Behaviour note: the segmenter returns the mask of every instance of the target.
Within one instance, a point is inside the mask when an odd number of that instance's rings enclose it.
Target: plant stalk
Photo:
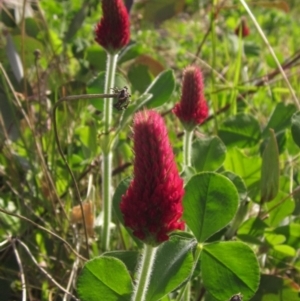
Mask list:
[[[146,294],[150,280],[150,276],[151,274],[154,261],[157,249],[157,247],[154,247],[150,245],[144,244],[144,248],[141,260],[140,262],[140,266],[138,271],[138,275],[137,284],[134,291],[131,301],[144,301],[146,296]]]
[[[110,242],[110,229],[112,205],[111,188],[112,166],[112,159],[110,130],[112,119],[112,114],[113,98],[107,98],[104,103],[104,112],[103,119],[104,131],[103,140],[101,144],[102,150],[102,191],[103,213],[103,220],[101,240],[102,250],[103,251],[109,250]],[[107,58],[105,85],[104,93],[108,94],[110,93],[110,89],[114,87],[115,76],[118,54],[109,54],[108,52]]]
[[[183,145],[183,162],[184,168],[188,166],[191,166],[191,160],[192,144],[193,130],[190,131],[184,130]]]
[[[192,146],[193,130],[189,131],[188,130],[184,130],[183,143],[183,163],[184,169],[189,166],[191,166],[191,162]],[[189,280],[185,287],[183,295],[183,300],[186,301],[190,301],[190,293],[191,285]],[[186,231],[189,232],[187,225],[186,226]]]

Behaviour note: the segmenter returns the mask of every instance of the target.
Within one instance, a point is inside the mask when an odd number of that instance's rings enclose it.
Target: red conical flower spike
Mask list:
[[[130,39],[130,27],[129,16],[126,8],[122,0],[102,0],[102,6],[103,16],[100,21],[96,26],[95,31],[95,39],[97,43],[98,43],[110,53],[112,54],[117,52],[125,46],[127,45]]]
[[[123,214],[125,225],[133,230],[133,234],[146,243],[154,246],[161,242],[168,240],[168,233],[177,229],[183,230],[185,224],[180,220],[183,212],[182,199],[184,194],[183,185],[183,181],[179,176],[178,170],[174,159],[174,155],[169,141],[166,127],[163,118],[156,112],[151,110],[136,113],[134,117],[133,135],[135,159],[134,164],[134,177],[126,193],[122,197],[120,208]]]
[[[250,30],[247,24],[246,18],[244,17],[242,17],[240,22],[238,26],[235,29],[235,33],[238,37],[240,33],[241,30],[241,35],[243,38],[248,36],[250,34]]]
[[[180,102],[176,104],[172,112],[179,118],[186,130],[190,131],[196,126],[201,123],[207,118],[208,114],[208,107],[206,101],[204,97],[204,91],[203,78],[202,73],[198,67],[194,66],[189,66],[184,70],[183,79],[182,90],[182,94]]]

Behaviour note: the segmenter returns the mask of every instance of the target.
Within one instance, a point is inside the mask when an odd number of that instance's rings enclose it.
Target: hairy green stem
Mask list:
[[[191,166],[191,162],[192,144],[193,130],[189,131],[185,130],[184,132],[183,141],[183,163],[184,167]]]
[[[189,166],[191,166],[191,158],[192,146],[193,130],[190,131],[184,130],[183,143],[183,163],[184,169]],[[191,286],[190,282],[188,282],[184,290],[183,300],[186,301],[190,301],[190,292]],[[186,225],[186,231],[189,231],[187,227]]]
[[[104,251],[109,250],[110,242],[110,229],[112,205],[111,188],[112,164],[111,139],[110,130],[112,118],[112,114],[113,98],[107,98],[104,103],[104,111],[103,118],[104,132],[103,139],[101,144],[102,150],[102,191],[103,213],[103,222],[101,240],[102,250]],[[104,93],[108,94],[114,86],[115,75],[117,62],[118,54],[107,54],[106,78],[105,79],[105,89]]]
[[[138,271],[138,275],[137,284],[134,291],[131,301],[144,301],[145,299],[149,283],[153,265],[157,249],[157,247],[154,247],[150,245],[144,244],[144,248],[140,263],[140,266]]]
[[[191,162],[192,146],[193,130],[189,131],[188,130],[184,130],[183,143],[183,163],[184,169],[189,166],[191,166]],[[190,293],[191,285],[189,281],[188,281],[183,292],[183,300],[186,301],[190,301]],[[189,232],[189,230],[187,226],[186,227],[186,231]]]

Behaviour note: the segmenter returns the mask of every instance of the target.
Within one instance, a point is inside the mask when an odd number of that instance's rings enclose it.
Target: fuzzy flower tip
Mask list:
[[[134,164],[134,177],[127,191],[122,197],[120,208],[123,214],[125,225],[133,230],[133,234],[146,243],[154,246],[164,241],[168,240],[168,233],[176,229],[183,230],[184,226],[184,222],[180,220],[183,212],[182,203],[182,199],[184,194],[183,181],[179,176],[178,170],[174,159],[174,155],[169,141],[166,127],[163,118],[156,112],[152,110],[137,112],[134,117],[133,135],[135,159]]]
[[[116,53],[125,46],[127,45],[130,39],[130,27],[129,16],[126,8],[122,0],[102,0],[102,6],[103,16],[100,21],[96,26],[95,31],[95,41],[112,54]]]
[[[173,112],[180,120],[186,130],[191,131],[196,126],[202,123],[207,118],[208,114],[208,107],[206,101],[204,97],[204,88],[202,72],[198,67],[194,66],[189,66],[184,70],[183,79],[182,90],[182,94],[180,102],[175,105]]]
[[[244,17],[242,17],[240,23],[238,25],[235,29],[235,31],[234,31],[237,36],[239,36],[241,31],[241,37],[245,38],[246,37],[250,34],[250,30],[247,24],[246,18]]]

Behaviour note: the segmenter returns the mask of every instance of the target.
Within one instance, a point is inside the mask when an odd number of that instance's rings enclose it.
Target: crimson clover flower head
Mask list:
[[[116,53],[125,46],[127,45],[130,39],[130,25],[129,16],[126,8],[124,4],[123,0],[102,0],[102,7],[103,15],[100,21],[96,26],[95,31],[95,41],[112,54]]]
[[[201,70],[196,66],[192,65],[187,67],[184,71],[183,76],[182,91],[182,95],[180,101],[174,106],[173,112],[180,120],[186,130],[190,131],[194,129],[194,127],[202,123],[207,118],[208,114],[208,107],[206,101],[204,97],[204,89],[203,78]]]
[[[241,37],[245,38],[246,37],[250,34],[250,30],[247,24],[246,18],[244,17],[242,17],[239,24],[238,25],[235,29],[235,31],[234,31],[237,36],[239,36],[241,30]]]
[[[141,111],[135,114],[133,128],[133,137],[135,158],[134,163],[134,177],[130,184],[128,189],[122,197],[120,208],[124,218],[125,225],[133,230],[134,235],[146,243],[154,246],[169,239],[168,234],[174,230],[183,230],[184,226],[184,222],[180,220],[183,212],[182,199],[184,194],[183,181],[179,176],[178,170],[175,162],[172,148],[168,138],[167,130],[163,119],[158,113],[153,110]]]

